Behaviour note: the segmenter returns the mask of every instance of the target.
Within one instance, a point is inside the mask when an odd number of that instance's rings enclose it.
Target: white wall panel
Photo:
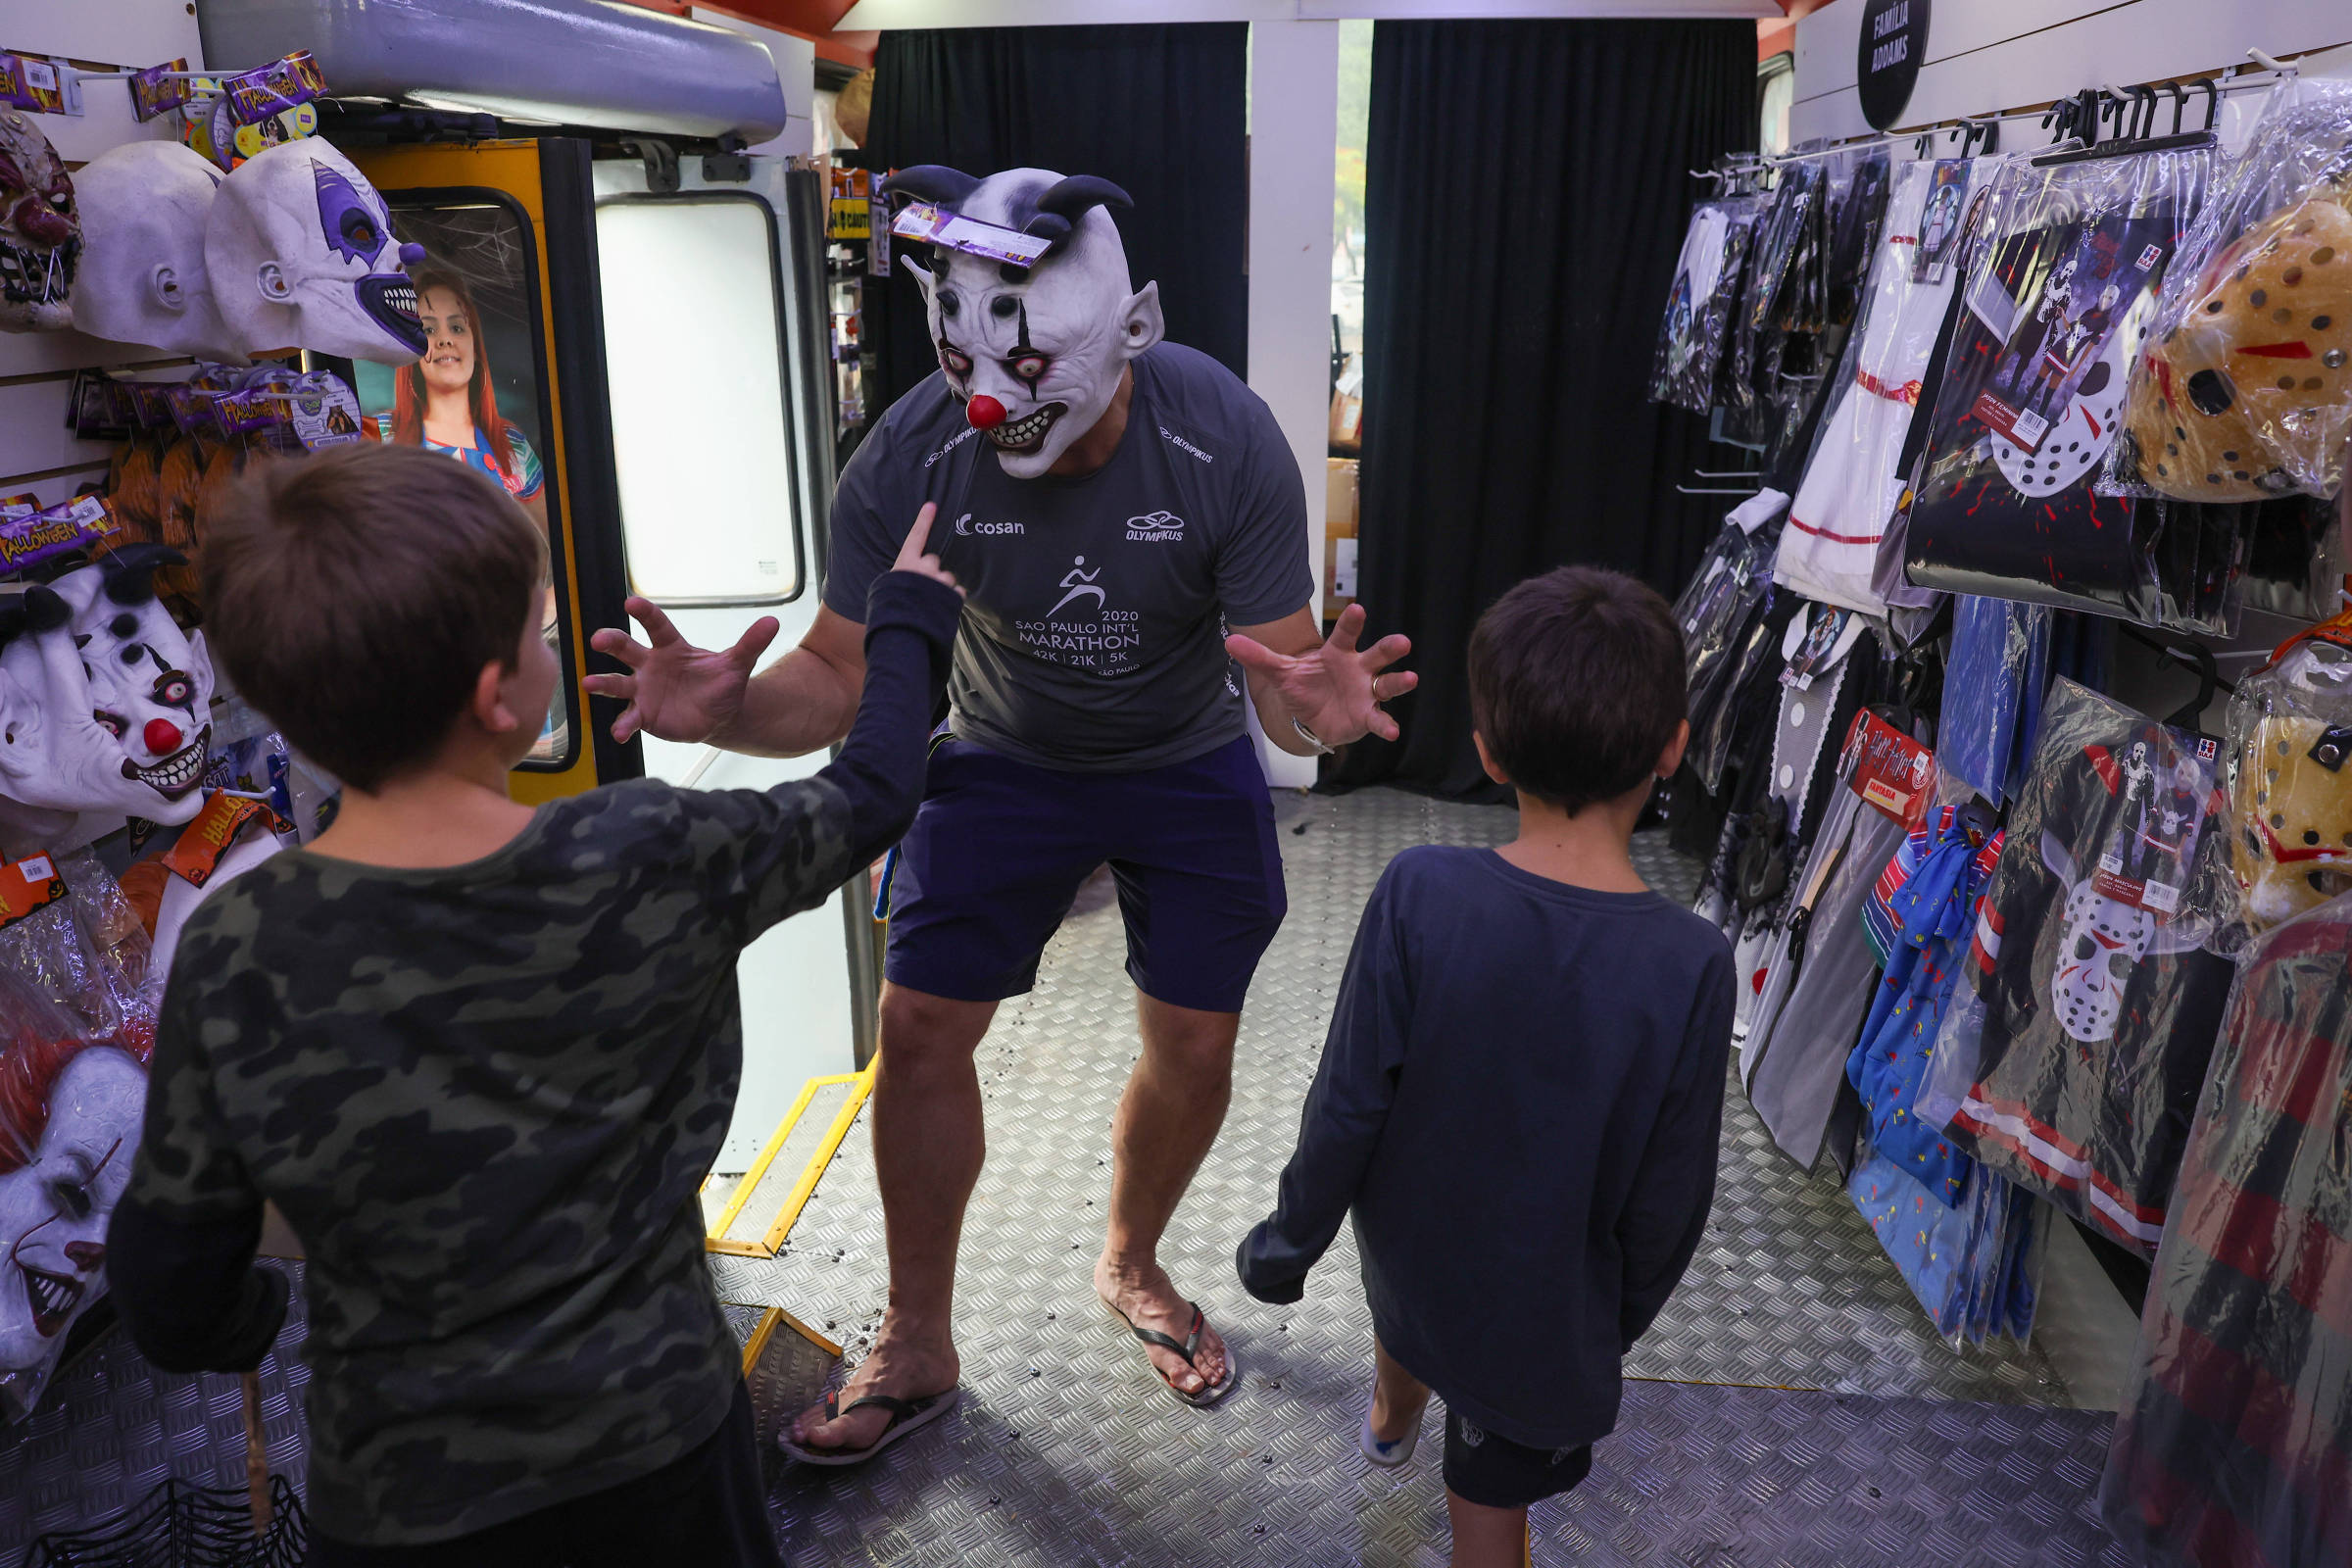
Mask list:
[[[1903,122],[1913,125],[2053,100],[2091,87],[2207,74],[2243,61],[2248,47],[2287,56],[2352,42],[2352,7],[2339,0],[1945,0],[1933,11],[1927,56]],[[1868,133],[1854,87],[1862,0],[1838,0],[1797,23],[1795,101],[1790,131],[1797,140]]]

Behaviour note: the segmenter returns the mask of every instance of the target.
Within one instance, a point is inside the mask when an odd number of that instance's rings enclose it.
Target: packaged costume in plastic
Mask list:
[[[2347,436],[2352,436],[2352,85],[2322,79],[2283,84],[2244,151],[2230,162],[2189,235],[2132,377],[2124,437],[2116,444],[2111,480],[2124,493],[2211,501],[2252,501],[2293,490],[2332,498],[2342,483]]]
[[[2260,936],[2247,950],[2182,1162],[2172,1216],[2156,1259],[2101,1491],[2102,1511],[2117,1537],[2151,1560],[2220,1568],[2290,1568],[2352,1561],[2352,900],[2339,899]]]
[[[2047,679],[2052,612],[2043,607],[1964,595],[1955,601],[1953,643],[1944,682],[1938,756],[1944,773],[1965,783],[1996,806],[2016,796]]]
[[[2032,1195],[1981,1169],[1956,1207],[1940,1201],[1876,1148],[1856,1166],[1846,1183],[1847,1194],[1941,1336],[1953,1342],[1980,1343],[1992,1335],[2029,1338],[2037,1298],[2038,1245],[2043,1235]]]
[[[2217,743],[2170,729],[2063,679],[2050,688],[2030,777],[2009,820],[2003,853],[1981,912],[1968,977],[1985,1007],[1972,1083],[1949,1127],[1952,1138],[1976,1158],[2125,1244],[2149,1252],[2161,1233],[2180,1154],[2229,986],[2230,963],[2203,949],[2230,896],[2226,882],[2228,817]]]
[[[2352,615],[2290,643],[2265,670],[2241,680],[2230,702],[2229,722],[2232,760],[2231,798],[2235,818],[2232,858],[2245,917],[2255,927],[2273,926],[2352,890]]]
[[[1994,166],[1987,160],[1905,164],[1896,178],[1860,322],[1791,513],[1775,578],[1812,599],[1883,616],[1887,606],[1877,588],[1881,548],[1908,480],[1902,458],[1958,272],[1947,261],[1924,268],[1919,260],[1924,238],[1933,238],[1945,259],[1957,248],[1966,191]]]
[[[32,984],[0,967],[0,1419],[21,1419],[41,1396],[73,1321],[104,1291],[107,1229],[136,1152],[145,1098],[147,1049],[119,1035],[94,1037]]]
[[[1713,405],[1726,343],[1740,301],[1740,293],[1761,198],[1746,196],[1702,201],[1694,207],[1665,312],[1651,380],[1652,400],[1704,415]]]
[[[1978,899],[1999,857],[2002,835],[1986,829],[1990,814],[1948,805],[1912,829],[1904,849],[1887,866],[1864,921],[1871,934],[1884,968],[1862,1034],[1845,1062],[1845,1075],[1860,1097],[1873,1149],[1946,1206],[1957,1204],[1975,1162],[1953,1146],[1940,1122],[1927,1122],[1917,1115],[1918,1090],[1974,933]]]
[[[1998,175],[1965,284],[1907,530],[1907,576],[1918,586],[2115,613],[2132,612],[2149,595],[2144,547],[2133,538],[2132,502],[2096,494],[2092,485],[2119,424],[2128,368],[2153,307],[2153,293],[2201,191],[2208,153],[2194,149],[2043,167],[2015,161]]]
[[[1864,282],[1876,256],[1889,197],[1888,164],[1882,153],[1847,154],[1829,162],[1825,199],[1818,206],[1813,232],[1792,265],[1791,286],[1784,290],[1777,335],[1768,358],[1773,378],[1766,388],[1774,421],[1762,467],[1768,484],[1794,491],[1819,434],[1822,411],[1864,297]]]
[[[1733,320],[1725,369],[1720,382],[1723,439],[1740,444],[1763,448],[1774,434],[1771,399],[1780,369],[1782,324],[1794,310],[1801,283],[1792,286],[1801,254],[1818,242],[1816,233],[1827,185],[1826,172],[1818,162],[1801,162],[1784,167],[1757,217],[1738,314]]]

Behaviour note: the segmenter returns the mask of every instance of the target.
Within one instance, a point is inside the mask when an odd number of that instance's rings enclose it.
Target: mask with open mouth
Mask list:
[[[931,269],[906,259],[926,298],[930,330],[948,386],[965,405],[968,420],[990,438],[1004,472],[1018,479],[1042,475],[1109,410],[1130,362],[1159,342],[1165,330],[1154,282],[1131,292],[1128,265],[1116,226],[1104,208],[1132,205],[1125,193],[1105,180],[1030,169],[1008,171],[981,179],[939,166],[916,166],[890,177],[890,192],[929,202],[972,222],[1052,241],[1033,267],[1024,268],[957,250],[937,249]]]
[[[178,142],[144,141],[122,144],[84,166],[77,176],[85,243],[73,299],[75,325],[94,335],[208,359],[243,362],[216,309],[206,268],[204,242],[207,220],[222,175],[209,161]]]
[[[0,1000],[0,1418],[22,1418],[36,1402],[74,1320],[104,1290],[107,1229],[128,1178],[138,1141],[148,1077],[140,1054],[114,1042],[75,1038],[52,1002],[12,977]]]
[[[51,143],[25,115],[0,109],[0,331],[50,331],[67,329],[74,324],[70,300],[81,243],[81,225],[73,183]]]
[[[402,267],[422,260],[422,248],[398,242],[383,198],[332,144],[313,137],[270,148],[245,162],[223,179],[206,225],[206,265],[219,311],[241,348],[248,354],[294,347],[395,366],[413,363],[427,346],[417,318],[416,291]]]
[[[201,633],[183,634],[154,594],[154,570],[185,559],[160,546],[131,546],[45,586],[31,587],[0,620],[0,814],[20,842],[80,811],[120,811],[163,823],[185,823],[201,808],[214,677]]]

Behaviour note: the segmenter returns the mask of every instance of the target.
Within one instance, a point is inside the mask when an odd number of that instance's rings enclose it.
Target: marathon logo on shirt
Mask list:
[[[1161,509],[1144,515],[1131,517],[1127,520],[1126,534],[1127,540],[1147,542],[1181,541],[1185,525],[1184,520]]]
[[[1140,616],[1136,611],[1110,609],[1103,565],[1088,566],[1085,556],[1077,556],[1057,582],[1058,596],[1041,619],[1016,618],[1010,624],[1023,645],[1032,653],[1054,662],[1105,675],[1124,674],[1137,666],[1141,647]]]

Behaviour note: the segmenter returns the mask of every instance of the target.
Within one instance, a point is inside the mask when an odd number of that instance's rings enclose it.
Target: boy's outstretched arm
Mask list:
[[[934,508],[925,506],[891,570],[878,574],[869,590],[864,636],[864,674],[858,714],[839,756],[815,776],[766,790],[689,792],[678,802],[691,818],[721,830],[702,846],[701,860],[716,894],[741,911],[743,943],[789,916],[822,904],[848,877],[905,836],[923,795],[931,718],[946,681],[962,603],[961,592],[924,547]]]
[[[208,989],[205,965],[193,964],[174,973],[160,1015],[141,1140],[128,1185],[109,1223],[107,1269],[112,1298],[133,1342],[156,1366],[171,1372],[250,1370],[265,1357],[285,1318],[289,1289],[284,1275],[254,1263],[265,1204],[231,1145],[217,1109],[196,1022],[195,992]],[[223,995],[207,1005],[218,1010],[227,1003]]]
[[[1258,1299],[1283,1305],[1302,1298],[1306,1274],[1330,1247],[1362,1182],[1393,1102],[1411,1014],[1410,977],[1392,905],[1392,878],[1384,874],[1359,924],[1318,1072],[1305,1103],[1298,1145],[1281,1178],[1276,1212],[1250,1232],[1237,1250],[1237,1265],[1244,1287]]]
[[[1629,1350],[1664,1307],[1702,1238],[1711,1205],[1717,1168],[1727,1063],[1734,1008],[1733,969],[1728,950],[1710,964],[1694,997],[1675,1079],[1653,1126],[1632,1187],[1632,1195],[1615,1227],[1624,1266],[1621,1305],[1621,1349]]]

